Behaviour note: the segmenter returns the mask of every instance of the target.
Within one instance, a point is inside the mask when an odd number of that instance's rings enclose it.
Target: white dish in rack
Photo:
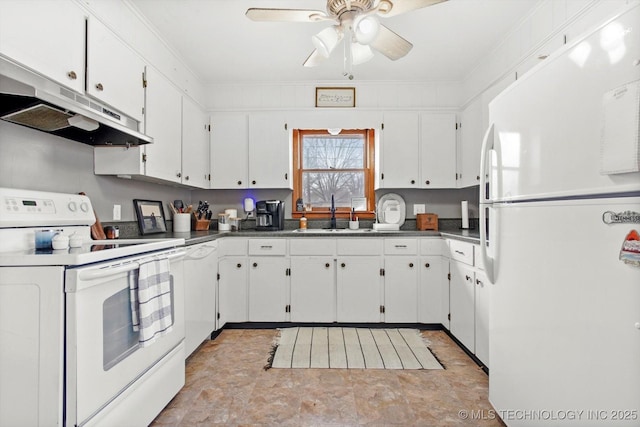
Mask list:
[[[377,206],[377,219],[379,224],[384,225],[394,225],[398,227],[393,230],[397,230],[404,224],[406,215],[406,206],[402,197],[395,193],[388,193],[380,197]]]

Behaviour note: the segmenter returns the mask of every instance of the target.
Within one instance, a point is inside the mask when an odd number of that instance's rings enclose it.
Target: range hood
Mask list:
[[[154,142],[152,138],[139,132],[137,121],[119,112],[109,108],[89,98],[79,94],[16,64],[5,58],[0,57],[0,118],[6,121],[15,123],[79,142],[95,146],[135,146]]]

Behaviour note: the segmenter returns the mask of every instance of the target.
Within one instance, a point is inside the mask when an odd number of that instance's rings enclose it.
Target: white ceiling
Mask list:
[[[338,46],[329,60],[313,69],[301,66],[313,49],[310,37],[330,24],[324,23],[253,22],[244,16],[249,7],[326,10],[325,0],[130,0],[131,4],[143,15],[173,50],[204,83],[245,82],[288,82],[343,80],[342,47]],[[509,31],[542,0],[450,0],[443,3],[390,18],[382,18],[382,23],[412,43],[414,47],[408,55],[394,62],[378,53],[371,61],[354,67],[354,79],[364,81],[457,81],[463,79],[484,56],[494,48]]]

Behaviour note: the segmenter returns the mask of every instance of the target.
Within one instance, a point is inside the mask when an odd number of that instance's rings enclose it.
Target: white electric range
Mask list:
[[[79,195],[0,188],[0,379],[0,425],[60,426],[103,425],[148,425],[184,384],[184,326],[183,239],[91,240],[90,227],[96,221],[89,197]],[[136,278],[140,265],[160,259],[169,261],[172,326],[150,346],[141,346],[133,326],[129,283]],[[82,246],[63,249],[36,249],[35,236],[37,230],[53,230],[82,240]]]

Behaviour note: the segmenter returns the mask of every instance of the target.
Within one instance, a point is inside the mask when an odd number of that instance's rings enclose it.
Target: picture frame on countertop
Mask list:
[[[351,108],[356,107],[356,98],[355,87],[316,87],[316,92],[315,107],[322,108],[326,107]]]
[[[159,233],[164,233],[167,231],[164,211],[162,201],[135,199],[133,201],[140,233],[143,235]]]

